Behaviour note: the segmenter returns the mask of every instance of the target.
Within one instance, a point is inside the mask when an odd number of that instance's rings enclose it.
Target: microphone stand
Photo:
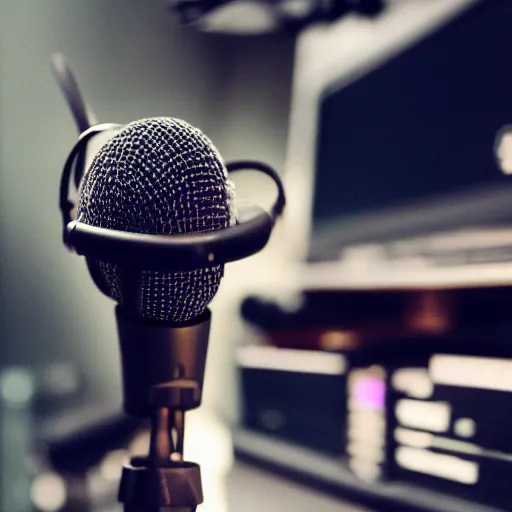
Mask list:
[[[126,412],[131,415],[149,418],[151,422],[150,446],[148,456],[135,456],[123,468],[119,491],[119,501],[124,504],[124,512],[194,512],[203,499],[200,469],[198,464],[183,460],[183,451],[185,428],[185,412],[198,407],[201,400],[211,315],[209,310],[192,322],[178,326],[154,324],[131,318],[118,306],[116,312],[122,363],[124,406]]]

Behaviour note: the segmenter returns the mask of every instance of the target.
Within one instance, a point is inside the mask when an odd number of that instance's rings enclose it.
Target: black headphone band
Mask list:
[[[69,198],[69,192],[70,184],[73,179],[73,171],[79,174],[74,181],[79,183],[83,169],[79,169],[76,165],[77,161],[85,163],[85,153],[87,144],[92,138],[100,133],[117,128],[120,128],[122,125],[111,123],[106,123],[93,126],[82,132],[69,154],[64,165],[61,177],[59,191],[59,207],[61,212],[62,224],[63,241],[66,246],[70,248],[67,225],[73,220],[71,213],[76,206]]]
[[[239,161],[233,161],[226,164],[226,168],[229,174],[230,173],[243,170],[253,170],[258,171],[270,177],[274,182],[278,191],[278,195],[271,209],[271,216],[274,220],[282,214],[286,203],[284,188],[282,181],[278,173],[269,165],[262,162],[250,160],[241,160]]]
[[[165,235],[143,234],[112,230],[89,225],[72,219],[71,213],[75,206],[69,198],[69,188],[72,177],[73,165],[79,154],[85,152],[87,142],[98,133],[122,126],[115,124],[95,125],[84,132],[70,152],[63,169],[60,188],[60,206],[63,224],[63,237],[65,245],[80,254],[92,259],[145,270],[182,271],[210,267],[242,259],[258,252],[266,245],[272,231],[275,220],[282,214],[285,204],[285,196],[283,184],[277,172],[270,166],[261,162],[248,160],[231,162],[226,165],[227,171],[231,173],[242,170],[254,170],[269,176],[277,186],[278,194],[269,214],[259,205],[237,202],[238,223],[234,226],[215,231],[174,235]]]

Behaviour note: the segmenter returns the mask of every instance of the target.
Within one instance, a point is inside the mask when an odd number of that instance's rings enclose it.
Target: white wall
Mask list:
[[[253,159],[266,161],[281,173],[285,164],[291,84],[294,61],[294,40],[281,36],[239,40],[232,49],[233,55],[229,78],[226,82],[225,103],[219,125],[221,129],[217,143],[225,159]],[[251,336],[239,317],[239,306],[246,294],[256,290],[261,292],[261,284],[278,272],[285,242],[281,226],[275,232],[267,247],[260,253],[245,260],[228,265],[219,291],[212,304],[213,321],[206,376],[204,403],[212,404],[224,419],[233,422],[237,420],[238,405],[237,380],[234,358],[236,344]],[[248,172],[235,175],[237,197],[255,201],[269,207],[275,196],[275,188],[270,179],[257,174]]]
[[[262,158],[281,168],[284,160],[289,84],[293,44],[277,40],[232,42],[228,39],[196,33],[179,27],[161,1],[113,0],[89,0],[85,2],[62,0],[5,0],[0,17],[0,319],[2,341],[0,365],[46,361],[58,358],[75,360],[86,368],[93,394],[118,404],[120,399],[118,355],[112,301],[101,296],[92,283],[81,259],[68,253],[62,246],[57,201],[58,182],[63,161],[76,138],[74,125],[50,71],[49,59],[52,52],[61,51],[69,57],[86,95],[101,121],[125,122],[145,116],[166,115],[183,118],[200,127],[215,141],[226,157],[238,156]],[[232,348],[229,325],[233,293],[227,293],[227,299],[218,298],[207,378],[212,382],[207,398],[211,404],[221,404],[222,413],[231,416],[234,399],[224,401],[222,389],[225,381],[215,379]]]

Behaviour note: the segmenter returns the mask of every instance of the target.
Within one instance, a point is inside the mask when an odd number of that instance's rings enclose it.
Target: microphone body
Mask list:
[[[155,406],[166,406],[172,409],[190,410],[199,406],[201,401],[205,367],[207,354],[211,315],[208,309],[199,317],[185,324],[172,326],[149,322],[145,322],[128,317],[119,306],[115,309],[121,356],[124,405],[125,413],[136,416],[151,416]]]

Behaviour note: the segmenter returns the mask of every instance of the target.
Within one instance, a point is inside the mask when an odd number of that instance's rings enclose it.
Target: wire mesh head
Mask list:
[[[130,123],[125,127],[99,151],[81,182],[77,213],[79,221],[102,228],[149,234],[177,234],[224,229],[234,222],[233,189],[227,178],[227,172],[218,151],[204,134],[184,121],[170,118],[151,118]],[[147,319],[177,322],[187,321],[201,314],[217,292],[223,273],[222,265],[184,272],[139,271],[135,277],[126,268],[98,261],[108,295],[137,315]],[[131,284],[126,286],[129,277]]]

